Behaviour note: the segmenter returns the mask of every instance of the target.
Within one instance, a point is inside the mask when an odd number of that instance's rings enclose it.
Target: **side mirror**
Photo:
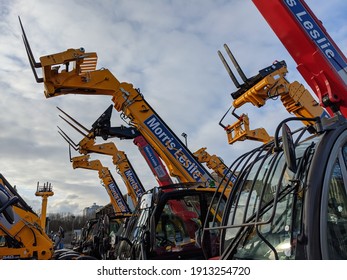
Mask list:
[[[289,169],[290,170],[295,173],[297,170],[296,158],[294,140],[293,142],[292,133],[289,127],[284,122],[282,125],[282,138],[284,154],[287,165]]]
[[[1,189],[0,192],[0,214],[2,214],[9,223],[12,224],[14,223],[14,212],[12,206],[13,204],[17,203],[19,199],[15,196],[9,199],[9,198]]]
[[[152,194],[150,193],[145,193],[141,198],[140,205],[140,209],[142,210],[150,208],[152,205]]]

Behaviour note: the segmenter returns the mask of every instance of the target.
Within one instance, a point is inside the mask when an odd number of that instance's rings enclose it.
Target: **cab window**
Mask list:
[[[202,225],[200,218],[201,215],[200,210],[200,199],[199,195],[192,195],[168,200],[163,209],[156,226],[156,238],[155,251],[157,255],[162,255],[171,252],[177,252],[189,250],[197,246],[196,241],[196,236]]]
[[[6,247],[7,246],[6,237],[4,236],[0,236],[0,247]]]
[[[327,215],[327,239],[328,247],[327,245],[329,259],[347,259],[347,211],[346,178],[347,146],[344,146],[342,156],[341,154],[334,164],[329,184]]]

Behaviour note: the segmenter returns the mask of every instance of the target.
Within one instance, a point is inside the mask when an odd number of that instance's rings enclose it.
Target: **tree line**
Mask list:
[[[48,233],[52,232],[55,233],[59,230],[59,226],[63,228],[65,232],[71,232],[76,229],[81,229],[85,224],[90,217],[88,217],[80,215],[74,215],[70,213],[52,213],[48,215],[47,220],[46,226],[47,232]]]

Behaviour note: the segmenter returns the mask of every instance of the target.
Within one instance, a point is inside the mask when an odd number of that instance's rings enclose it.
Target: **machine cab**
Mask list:
[[[201,240],[202,228],[206,218],[211,220],[213,212],[209,207],[216,189],[211,189],[199,186],[198,184],[188,185],[178,184],[165,187],[155,188],[142,196],[141,202],[128,222],[125,234],[121,237],[121,241],[117,252],[117,258],[122,259],[205,259],[203,251],[201,247]],[[218,253],[218,245],[216,237],[214,240],[214,253]]]
[[[302,140],[302,132],[291,145],[282,145],[282,149],[276,150],[273,142],[264,145],[242,156],[234,162],[231,168],[237,173],[237,179],[227,202],[223,213],[222,226],[213,228],[219,231],[221,245],[220,250],[221,259],[347,259],[347,125],[344,120],[326,129],[320,136],[312,136]],[[292,147],[292,154],[294,161],[288,157],[288,148]]]

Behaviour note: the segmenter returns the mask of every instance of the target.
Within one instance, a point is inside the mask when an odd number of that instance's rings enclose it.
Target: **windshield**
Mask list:
[[[250,259],[287,259],[293,258],[293,241],[299,230],[296,217],[300,215],[301,210],[302,186],[297,182],[302,182],[305,178],[296,178],[294,173],[287,168],[283,152],[273,153],[271,148],[263,148],[255,151],[251,160],[248,160],[238,176],[238,180],[231,195],[223,217],[223,223],[227,228],[223,231],[222,248],[223,258]],[[301,163],[300,167],[301,171],[297,173],[306,174],[305,170],[308,169],[311,152],[315,141],[310,140],[296,147],[297,162]]]

